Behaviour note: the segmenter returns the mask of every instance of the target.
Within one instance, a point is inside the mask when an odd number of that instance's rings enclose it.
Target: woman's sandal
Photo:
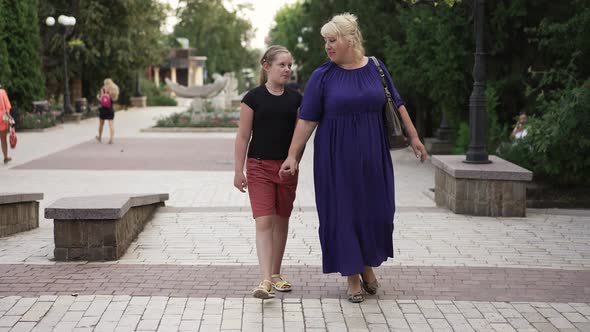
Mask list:
[[[352,294],[348,293],[348,301],[352,303],[359,303],[364,301],[365,300],[362,289],[361,291],[357,292],[358,293]]]
[[[6,164],[12,160],[12,158],[10,157],[4,159],[4,164]]]
[[[252,293],[253,297],[261,299],[267,299],[274,298],[275,296],[271,289],[273,289],[272,282],[268,280],[263,280],[253,291]],[[267,283],[271,285],[268,288],[264,285]]]
[[[274,289],[280,292],[289,292],[292,290],[292,286],[290,282],[286,281],[284,277],[280,274],[275,274],[270,277],[280,279],[280,281],[272,284]]]
[[[361,284],[362,288],[366,291],[367,294],[371,295],[375,295],[379,286],[377,279],[371,282],[367,282],[362,279],[361,280]]]

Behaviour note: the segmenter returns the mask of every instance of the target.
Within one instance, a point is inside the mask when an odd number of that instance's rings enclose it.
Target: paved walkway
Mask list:
[[[361,305],[348,303],[343,296],[346,290],[345,280],[336,274],[321,274],[321,255],[317,233],[317,216],[314,205],[311,157],[313,147],[309,144],[303,163],[283,271],[295,285],[292,292],[264,302],[249,297],[249,290],[259,281],[253,228],[247,196],[232,188],[231,151],[234,133],[141,133],[139,129],[151,126],[157,117],[182,109],[173,107],[136,110],[116,113],[117,136],[114,146],[95,142],[96,120],[92,119],[40,133],[20,133],[18,149],[13,151],[14,163],[0,170],[6,191],[37,191],[45,193],[42,208],[61,197],[122,192],[169,192],[170,200],[147,226],[120,261],[99,263],[57,263],[53,261],[53,227],[50,220],[42,220],[38,229],[0,239],[0,331],[207,331],[228,330],[263,331],[590,331],[590,212],[528,210],[528,218],[481,218],[457,215],[436,207],[432,201],[433,171],[430,163],[418,164],[409,152],[394,151],[397,209],[394,239],[396,255],[377,270],[382,289]]]

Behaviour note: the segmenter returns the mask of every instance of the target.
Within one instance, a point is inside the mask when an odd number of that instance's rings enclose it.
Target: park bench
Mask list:
[[[43,199],[43,193],[0,193],[0,237],[5,237],[16,233],[30,230],[39,227],[39,203],[38,201]]]
[[[109,195],[61,198],[45,209],[45,218],[54,220],[54,240],[55,244],[54,255],[56,261],[103,261],[116,260],[123,256],[127,248],[143,229],[145,225],[152,217],[158,207],[165,205],[165,201],[169,198],[169,194],[113,194]]]
[[[64,114],[62,110],[51,110],[49,102],[46,100],[42,100],[40,101],[35,101],[31,104],[33,104],[33,111],[38,114],[50,113],[54,115],[57,121],[64,123]]]

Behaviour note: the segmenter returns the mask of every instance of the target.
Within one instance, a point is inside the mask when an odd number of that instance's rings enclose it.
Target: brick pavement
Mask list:
[[[542,302],[526,303],[449,301],[439,300],[380,300],[370,299],[361,304],[350,304],[346,300],[327,298],[319,299],[291,298],[280,301],[274,300],[264,301],[248,298],[174,298],[159,296],[150,297],[121,295],[117,296],[106,295],[50,296],[33,298],[14,296],[0,298],[0,331],[221,331],[416,331],[589,331],[590,306],[581,303],[563,304]]]
[[[53,226],[43,219],[39,229],[0,239],[0,331],[255,331],[590,331],[590,212],[529,210],[527,218],[481,218],[456,215],[435,207],[427,190],[433,186],[432,167],[429,163],[417,164],[409,152],[393,152],[398,210],[395,234],[396,257],[377,270],[383,289],[361,305],[354,305],[341,298],[345,291],[344,278],[320,273],[320,255],[314,206],[311,158],[304,158],[285,261],[284,271],[294,284],[293,292],[265,302],[249,298],[249,290],[258,282],[252,223],[249,216],[247,197],[231,187],[233,174],[221,166],[212,170],[198,165],[188,171],[171,164],[150,168],[144,163],[93,170],[92,163],[113,163],[107,159],[87,160],[87,165],[70,160],[72,170],[46,169],[45,161],[78,153],[107,158],[128,142],[171,141],[217,142],[224,146],[231,146],[234,133],[141,133],[139,129],[151,125],[157,117],[183,108],[150,108],[117,113],[117,140],[114,146],[90,144],[96,128],[96,120],[89,120],[41,133],[20,133],[18,150],[13,151],[14,163],[0,169],[4,186],[12,191],[40,191],[46,194],[41,208],[63,196],[116,192],[169,192],[172,198],[118,262],[92,263],[57,263],[52,261]],[[221,162],[223,158],[206,152],[198,155],[210,163]],[[33,169],[16,169],[30,162]]]
[[[0,296],[18,295],[23,296],[86,294],[149,296],[200,297],[249,297],[251,288],[259,282],[259,271],[256,265],[163,265],[90,263],[82,265],[60,264],[48,266],[38,265],[0,265]],[[590,302],[590,270],[471,267],[421,266],[384,266],[376,269],[381,285],[378,295],[369,298],[418,300],[433,299],[446,300],[552,302]],[[344,297],[346,290],[345,279],[336,274],[322,274],[320,266],[298,266],[288,265],[283,267],[283,272],[295,286],[290,294],[278,294],[284,298],[303,298]]]

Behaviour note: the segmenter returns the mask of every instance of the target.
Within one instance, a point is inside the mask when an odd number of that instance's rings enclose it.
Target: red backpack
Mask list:
[[[104,108],[111,108],[111,98],[109,94],[103,89],[101,92],[100,101],[101,106]]]

